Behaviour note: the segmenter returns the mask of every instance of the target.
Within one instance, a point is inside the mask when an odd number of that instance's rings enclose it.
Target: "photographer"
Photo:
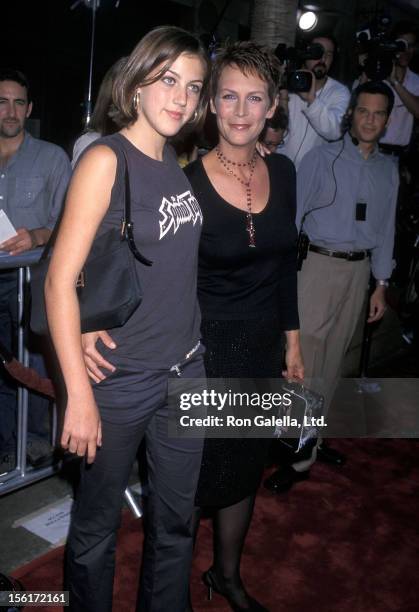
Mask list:
[[[310,40],[310,44],[317,43],[323,47],[323,55],[318,59],[305,59],[303,69],[310,72],[313,76],[310,90],[306,92],[290,93],[286,89],[282,89],[280,94],[282,106],[289,116],[289,134],[280,152],[289,157],[298,168],[300,162],[306,153],[314,147],[328,141],[337,140],[341,135],[341,121],[348,105],[350,95],[348,89],[342,84],[328,76],[336,50],[336,44],[331,36],[317,36]]]
[[[414,119],[419,119],[419,76],[410,70],[408,66],[412,58],[417,40],[417,35],[409,22],[399,22],[395,27],[393,31],[393,38],[397,40],[403,40],[406,44],[406,51],[397,54],[393,67],[393,69],[388,81],[392,88],[395,95],[395,104],[390,119],[389,125],[384,136],[380,141],[380,145],[385,145],[405,147],[409,144],[412,132]]]
[[[413,127],[414,119],[419,118],[419,75],[411,71],[408,67],[412,59],[417,41],[417,34],[410,22],[402,21],[395,25],[391,35],[391,42],[403,42],[406,50],[397,52],[393,58],[393,66],[390,74],[386,77],[386,81],[392,88],[395,98],[395,103],[386,132],[380,141],[380,147],[383,152],[399,156],[410,143]],[[364,63],[366,68],[354,83],[354,89],[357,85],[377,78],[374,74],[374,52],[372,59],[368,60],[370,53],[367,53],[367,57]],[[385,51],[383,56],[377,55],[380,61],[379,66],[385,64]]]

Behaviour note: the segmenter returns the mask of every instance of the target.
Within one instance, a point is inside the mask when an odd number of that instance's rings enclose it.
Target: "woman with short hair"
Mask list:
[[[284,332],[286,337],[286,377],[299,380],[304,378],[298,331],[295,208],[295,168],[285,156],[273,154],[263,160],[255,147],[266,122],[275,112],[280,70],[279,62],[271,51],[249,41],[225,46],[216,56],[212,68],[210,105],[217,122],[219,140],[214,150],[184,169],[205,216],[199,250],[198,293],[202,316],[201,334],[206,349],[205,365],[208,378],[276,378],[281,376]],[[263,611],[267,610],[246,592],[240,577],[240,561],[270,441],[266,439],[217,439],[205,439],[203,458],[196,499],[197,506],[211,509],[214,517],[214,564],[202,577],[210,592],[214,590],[225,597],[233,610]]]

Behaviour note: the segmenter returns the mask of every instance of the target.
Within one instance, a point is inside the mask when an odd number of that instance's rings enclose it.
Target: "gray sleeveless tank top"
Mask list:
[[[117,175],[112,192],[110,205],[98,231],[98,235],[113,227],[120,225],[123,209],[124,171],[122,149],[128,161],[131,197],[131,214],[134,226],[134,236],[138,250],[154,264],[149,268],[136,260],[136,269],[145,295],[141,304],[124,326],[109,331],[118,346],[113,351],[102,346],[98,350],[118,368],[166,369],[179,362],[196,344],[200,337],[200,314],[197,298],[197,272],[198,250],[202,221],[202,213],[187,178],[177,163],[174,151],[166,144],[162,162],[146,156],[121,134],[115,134],[95,141],[90,148],[100,144],[109,146],[118,157]]]

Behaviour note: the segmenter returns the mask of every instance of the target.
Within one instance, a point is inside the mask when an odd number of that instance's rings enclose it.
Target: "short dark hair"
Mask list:
[[[150,85],[158,81],[177,58],[183,53],[190,55],[195,55],[200,58],[205,69],[204,82],[195,117],[191,124],[199,123],[206,110],[207,102],[206,91],[209,78],[209,62],[206,50],[198,37],[183,29],[173,26],[162,26],[153,29],[142,38],[130,55],[114,80],[112,93],[113,103],[113,109],[110,116],[120,128],[130,125],[136,121],[138,114],[133,101],[135,92],[138,87]],[[158,73],[151,76],[159,68]]]
[[[418,32],[417,28],[413,25],[411,21],[406,20],[402,20],[397,22],[392,29],[391,33],[394,40],[400,37],[404,34],[414,34],[416,42],[418,39]]]
[[[288,117],[285,111],[281,106],[277,106],[273,115],[271,118],[266,120],[263,130],[259,138],[260,142],[264,139],[266,135],[267,129],[280,130],[278,129],[286,130],[288,127]]]
[[[11,68],[8,68],[0,70],[0,81],[11,81],[16,82],[23,87],[26,88],[27,96],[28,103],[31,102],[31,94],[27,77],[20,71],[16,69]]]
[[[307,44],[313,44],[314,39],[321,38],[325,38],[329,40],[333,43],[334,47],[334,51],[335,55],[337,54],[339,49],[337,40],[334,36],[334,35],[328,32],[317,31],[310,34],[309,38],[304,39]]]
[[[357,105],[359,97],[362,93],[371,94],[380,94],[386,97],[388,101],[387,108],[387,116],[390,115],[394,105],[394,94],[391,88],[387,84],[382,81],[369,81],[357,86],[352,92],[347,112],[346,114],[353,112]]]
[[[244,74],[254,74],[258,76],[267,83],[270,102],[273,104],[277,95],[281,77],[281,66],[279,61],[272,50],[251,41],[241,41],[233,43],[228,43],[218,50],[213,64],[211,78],[211,98],[214,99],[218,88],[219,81],[222,71],[228,66],[236,66]]]

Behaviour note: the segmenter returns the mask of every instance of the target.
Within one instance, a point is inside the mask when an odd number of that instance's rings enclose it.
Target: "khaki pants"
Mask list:
[[[323,394],[325,399],[325,413],[326,415],[338,384],[345,354],[349,346],[362,310],[370,272],[370,264],[368,259],[352,262],[319,254],[309,251],[298,278],[298,294],[301,342],[306,374],[307,386]],[[317,456],[315,447],[310,460],[293,464],[294,469],[300,471],[308,469]]]

